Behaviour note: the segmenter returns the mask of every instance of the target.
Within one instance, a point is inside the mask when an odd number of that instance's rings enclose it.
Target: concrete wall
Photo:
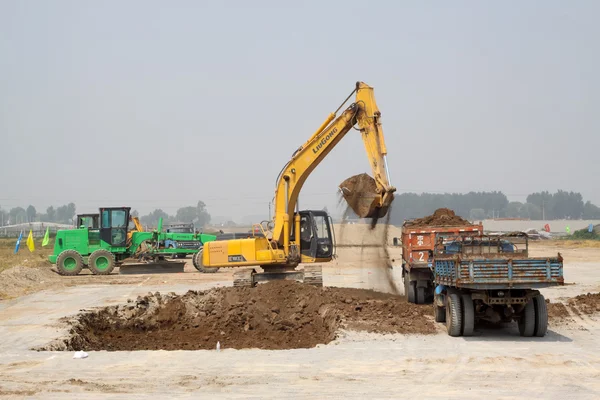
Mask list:
[[[552,233],[565,233],[568,225],[572,234],[576,230],[587,228],[590,223],[594,225],[600,224],[600,220],[545,220],[547,221],[537,220],[524,221],[518,220],[483,220],[484,230],[489,231],[524,231],[531,228],[541,230],[547,223],[550,227]]]

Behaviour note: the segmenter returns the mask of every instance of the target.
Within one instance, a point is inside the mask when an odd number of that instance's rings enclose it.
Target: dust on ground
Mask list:
[[[442,227],[447,226],[451,226],[472,225],[470,222],[455,214],[453,210],[446,208],[441,208],[436,210],[433,214],[425,217],[412,220],[405,222],[405,226],[410,227],[417,227],[438,226]]]
[[[69,338],[60,339],[37,350],[177,350],[214,349],[218,341],[222,348],[245,348],[278,349],[310,348],[333,341],[341,329],[356,330],[381,333],[430,334],[435,332],[430,307],[407,303],[404,297],[362,289],[336,288],[320,288],[291,281],[275,281],[261,284],[254,288],[217,288],[202,292],[190,291],[183,295],[153,293],[123,305],[111,306],[95,311],[81,313],[73,319]]]

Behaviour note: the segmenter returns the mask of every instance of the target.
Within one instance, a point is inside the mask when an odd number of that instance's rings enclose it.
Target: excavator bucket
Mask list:
[[[341,194],[355,214],[361,218],[369,218],[376,219],[384,217],[387,213],[389,206],[393,197],[392,193],[384,197],[384,193],[378,193],[376,180],[364,173],[353,176],[347,179],[339,185]],[[385,204],[382,199],[386,199]]]

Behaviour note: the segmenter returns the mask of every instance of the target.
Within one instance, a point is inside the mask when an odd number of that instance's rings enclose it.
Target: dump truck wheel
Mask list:
[[[462,309],[463,313],[462,318],[463,319],[462,332],[463,336],[472,336],[474,331],[475,320],[475,316],[473,300],[469,294],[462,294]]]
[[[410,282],[410,281],[407,275],[405,275],[404,278],[404,283],[405,295],[409,303],[416,303],[416,286],[414,282]]]
[[[547,306],[543,295],[539,295],[533,298],[534,303],[535,315],[535,324],[534,335],[537,337],[542,337],[546,334],[548,326],[548,319]]]
[[[61,252],[57,258],[56,266],[59,274],[65,276],[74,276],[79,274],[83,268],[83,258],[77,251],[73,250],[66,250]]]
[[[532,298],[526,305],[524,309],[518,322],[519,331],[521,336],[525,337],[529,337],[533,336],[535,330],[536,320],[534,300]]]
[[[96,275],[109,275],[113,270],[116,264],[116,261],[114,255],[108,251],[103,249],[100,249],[93,252],[90,256],[88,262],[88,268]]]
[[[450,336],[456,337],[461,335],[462,325],[462,314],[461,297],[457,294],[451,294],[447,296],[446,313],[446,321],[447,331]]]
[[[195,268],[199,271],[203,273],[215,273],[220,269],[218,268],[219,267],[215,268],[204,267],[202,263],[202,258],[203,248],[201,248],[193,257],[193,264]]]
[[[446,308],[438,306],[434,304],[434,312],[435,322],[442,323],[446,322]]]
[[[416,290],[416,304],[425,304],[425,288],[423,287],[417,287]]]

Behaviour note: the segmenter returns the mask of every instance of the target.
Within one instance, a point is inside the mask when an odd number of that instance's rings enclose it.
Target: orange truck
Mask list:
[[[444,240],[445,237],[470,236],[478,236],[483,234],[483,224],[473,225],[469,223],[455,226],[421,226],[413,224],[411,221],[406,221],[402,227],[402,235],[401,239],[402,247],[402,274],[406,296],[409,302],[417,304],[422,304],[433,301],[434,292],[433,275],[430,265],[436,241]]]

